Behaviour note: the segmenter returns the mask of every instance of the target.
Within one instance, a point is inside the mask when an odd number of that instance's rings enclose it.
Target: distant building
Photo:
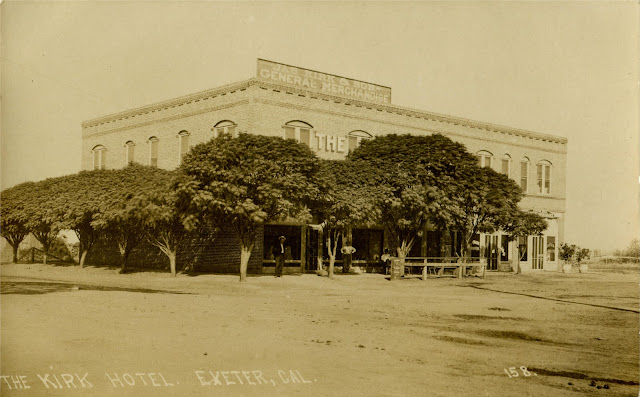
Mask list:
[[[424,135],[439,133],[463,144],[477,156],[480,165],[492,168],[509,176],[523,188],[525,196],[521,203],[521,209],[536,211],[548,218],[549,226],[543,236],[531,236],[518,242],[524,252],[521,262],[522,270],[556,270],[559,262],[557,248],[564,235],[567,139],[560,137],[394,105],[390,102],[392,88],[259,59],[255,78],[82,122],[82,169],[119,168],[133,161],[169,169],[177,168],[190,147],[222,134],[236,135],[241,132],[295,139],[307,145],[321,158],[342,159],[363,140],[392,133]],[[261,244],[256,245],[250,266],[254,271],[270,271],[272,264],[270,249],[277,236],[284,234],[290,244],[288,256],[290,271],[306,271],[315,269],[318,252],[318,231],[307,225],[290,225],[278,224],[265,226]],[[516,242],[510,242],[500,233],[476,236],[473,255],[486,258],[490,270],[507,270],[514,266]],[[212,245],[219,254],[200,257],[197,266],[204,270],[231,270],[239,264],[239,247],[231,235],[218,236]],[[385,245],[383,229],[354,229],[353,236],[356,251],[354,264],[377,263]],[[434,256],[452,255],[456,243],[428,229],[421,244],[415,244],[411,256]]]

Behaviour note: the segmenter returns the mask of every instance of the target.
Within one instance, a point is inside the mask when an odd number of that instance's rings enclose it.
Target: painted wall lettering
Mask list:
[[[257,76],[262,79],[280,83],[284,83],[315,91],[333,95],[337,95],[352,99],[370,102],[383,103],[391,103],[391,88],[342,77],[337,76],[291,66],[261,59],[258,59],[257,66]]]

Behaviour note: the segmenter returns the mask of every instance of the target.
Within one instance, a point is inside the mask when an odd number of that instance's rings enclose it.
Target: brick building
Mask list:
[[[509,270],[513,265],[513,256],[517,251],[516,243],[526,248],[521,264],[523,270],[556,270],[559,265],[557,247],[563,240],[564,231],[567,142],[565,138],[420,110],[397,106],[391,103],[391,88],[259,59],[255,78],[82,122],[82,169],[122,167],[133,161],[169,169],[175,169],[190,147],[223,133],[235,135],[241,132],[291,138],[307,144],[321,158],[341,159],[363,139],[391,133],[402,134],[427,134],[440,133],[465,145],[470,152],[476,154],[481,165],[491,167],[512,177],[526,193],[520,204],[522,209],[535,211],[548,218],[549,227],[543,236],[532,236],[517,242],[509,242],[500,233],[476,236],[472,254],[487,259],[489,270]],[[287,235],[289,243],[288,263],[290,271],[313,270],[316,263],[318,232],[308,225],[269,225],[264,228],[262,239],[253,252],[249,270],[260,272],[268,271],[272,264],[270,249],[277,235]],[[233,270],[239,264],[239,246],[232,236],[224,232],[212,242],[207,255],[203,254],[196,262],[203,270]],[[374,263],[378,260],[386,241],[381,229],[354,229],[355,263]],[[440,256],[452,254],[450,244],[433,230],[426,230],[421,244],[414,245],[412,256]]]

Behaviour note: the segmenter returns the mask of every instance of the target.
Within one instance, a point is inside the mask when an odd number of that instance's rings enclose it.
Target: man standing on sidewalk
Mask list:
[[[278,242],[274,248],[273,253],[275,261],[275,277],[282,277],[283,268],[285,257],[285,243],[286,239],[283,235],[278,238]]]

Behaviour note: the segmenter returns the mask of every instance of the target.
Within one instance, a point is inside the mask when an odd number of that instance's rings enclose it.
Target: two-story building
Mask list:
[[[480,165],[490,167],[509,176],[521,186],[525,194],[520,204],[522,209],[535,211],[547,217],[549,225],[543,236],[533,236],[513,242],[500,233],[476,236],[473,254],[487,259],[489,270],[510,270],[520,245],[522,270],[558,270],[558,246],[563,240],[564,232],[567,138],[393,105],[391,99],[392,88],[259,59],[255,78],[82,122],[82,169],[118,168],[134,162],[170,169],[177,168],[190,147],[222,134],[251,133],[295,139],[307,145],[321,158],[342,159],[364,139],[392,133],[421,135],[439,133],[461,143],[478,158]],[[314,270],[322,248],[318,248],[318,231],[309,225],[282,225],[265,225],[261,242],[253,250],[250,270],[259,272],[272,270],[271,245],[283,233],[289,241],[288,263],[290,271]],[[239,245],[232,234],[223,233],[203,250],[197,261],[197,269],[234,272],[239,263]],[[382,229],[353,229],[354,263],[377,262],[386,244]],[[411,255],[420,256],[454,255],[450,246],[442,246],[444,239],[432,230],[426,230],[421,244],[415,244]]]

